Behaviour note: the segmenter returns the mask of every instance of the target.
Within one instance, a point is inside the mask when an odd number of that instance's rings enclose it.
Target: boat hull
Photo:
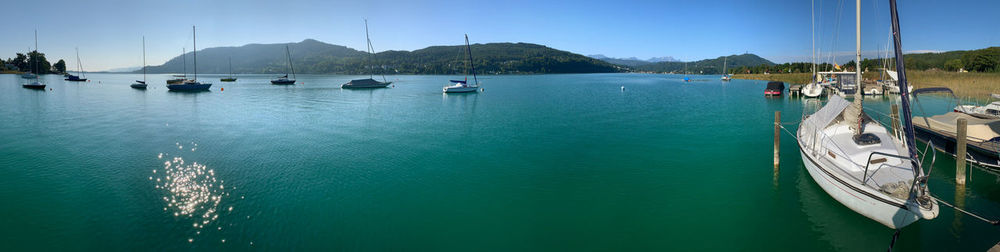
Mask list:
[[[933,142],[934,148],[947,153],[952,156],[955,156],[957,143],[955,138],[930,130],[919,125],[915,125],[914,128],[915,137],[920,141],[925,143],[929,142]],[[983,166],[996,171],[1000,171],[1000,151],[996,150],[990,150],[985,147],[974,144],[967,144],[967,156],[967,160],[971,163]]]
[[[800,154],[808,172],[813,179],[826,193],[845,206],[854,211],[893,229],[900,229],[922,218],[908,208],[913,207],[903,201],[875,196],[880,193],[858,183],[854,183],[853,179],[843,178],[837,175],[838,171],[833,171],[823,167],[834,165],[811,155],[800,145]],[[819,162],[824,162],[823,166]]]
[[[137,83],[133,83],[135,84],[131,84],[130,87],[136,89],[147,89],[147,84]]]
[[[171,91],[208,91],[210,88],[212,84],[175,84],[173,85],[167,85],[168,89]]]
[[[166,83],[169,84],[176,84],[181,83],[185,80],[183,79],[174,79],[170,80],[167,80]]]
[[[389,86],[392,82],[388,82],[366,81],[361,81],[355,80],[341,85],[342,89],[364,89],[381,88],[385,88]]]
[[[815,84],[808,84],[803,87],[801,91],[804,96],[810,98],[815,98],[820,97],[823,93],[823,87],[819,85],[814,83]]]
[[[288,85],[295,84],[296,80],[271,80],[271,84],[280,85]]]
[[[443,93],[471,93],[476,92],[480,89],[477,87],[445,87],[443,91],[445,92]]]
[[[223,78],[221,79],[220,80],[220,81],[225,82],[234,82],[238,79],[234,78]]]
[[[24,88],[40,90],[44,90],[46,86],[47,85],[41,84],[36,85],[34,84],[23,84],[22,87]]]

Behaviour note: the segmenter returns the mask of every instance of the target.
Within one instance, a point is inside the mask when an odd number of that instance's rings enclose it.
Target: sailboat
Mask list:
[[[908,92],[901,96],[902,125],[904,130],[892,136],[887,130],[864,113],[861,94],[856,92],[852,103],[839,96],[832,96],[824,106],[801,122],[796,134],[801,156],[807,171],[816,183],[833,198],[854,211],[893,229],[902,228],[920,219],[934,219],[939,213],[937,202],[929,195],[926,176],[921,167],[923,162],[917,158]],[[898,18],[895,7],[895,0],[890,0],[898,70],[903,73],[903,62],[899,36]],[[857,56],[856,64],[860,63],[860,0],[856,0],[856,35]],[[859,81],[861,73],[859,64],[856,68],[856,74]]]
[[[721,77],[721,81],[725,82],[731,80],[731,78],[728,73],[727,70],[727,61],[728,57],[727,55],[724,59],[724,65],[723,76]]]
[[[82,64],[79,57],[79,51],[77,47],[76,50],[76,54],[78,70],[78,75],[80,76],[74,75],[69,74],[65,80],[68,81],[80,82],[87,81],[87,79],[83,77],[82,66]]]
[[[812,65],[813,77],[811,81],[802,88],[801,92],[805,97],[810,98],[815,98],[821,96],[823,93],[823,87],[819,84],[822,80],[817,73],[816,66],[815,34],[815,7],[811,6],[812,24],[812,47],[813,47],[811,52],[812,56]],[[812,5],[814,5],[814,1],[812,1]]]
[[[374,50],[369,37],[368,29],[367,20],[365,20],[365,27],[367,44],[368,60],[370,71],[370,78],[366,79],[358,79],[352,80],[340,86],[345,89],[366,88],[384,88],[391,84],[391,82],[386,81],[384,74],[382,74],[383,82],[380,82],[373,79],[374,69],[375,68],[372,64],[372,59],[374,56]]]
[[[292,79],[289,79],[287,74],[277,79],[271,81],[272,84],[281,85],[287,85],[296,83],[294,69],[292,63],[290,59],[290,54],[288,45],[286,43],[286,55],[288,63],[289,69],[293,77]]]
[[[32,81],[28,83],[22,85],[23,88],[35,89],[44,90],[46,86],[46,85],[38,81],[38,77],[36,74],[33,79],[35,81]],[[32,57],[33,72],[38,73],[37,59],[34,58],[36,57]],[[37,56],[38,47],[37,44],[37,30],[35,30],[35,50]]]
[[[168,84],[178,84],[183,83],[186,79],[186,48],[182,48],[182,52],[183,70],[183,74],[181,75],[173,75],[173,77],[178,77],[180,78],[170,79],[169,79],[165,82]]]
[[[230,74],[228,78],[221,78],[220,81],[227,82],[233,82],[237,80],[233,75],[232,69],[231,58],[230,56],[229,61],[229,66]]]
[[[467,34],[466,33],[465,37],[469,59],[468,64],[471,69],[475,82],[474,86],[467,83],[467,79],[468,71],[464,80],[450,80],[451,83],[456,83],[453,85],[444,87],[444,93],[465,93],[476,92],[479,88],[479,84],[478,79],[476,75],[474,65],[472,61],[471,50]]]
[[[195,28],[193,25],[192,30],[194,45],[194,75],[193,79],[183,81],[183,83],[173,84],[168,84],[167,87],[170,91],[208,91],[212,84],[208,83],[202,83],[197,81],[197,58],[196,35]]]
[[[34,73],[33,72],[33,70],[31,70],[32,72],[26,72],[20,75],[22,79],[36,79],[38,76]],[[27,55],[29,57],[32,55],[31,52],[30,46],[27,51],[28,52]],[[34,60],[33,58],[32,60]]]
[[[145,89],[147,88],[146,79],[146,67],[145,48],[145,44],[144,35],[142,41],[143,42],[142,46],[143,52],[143,79],[142,81],[136,80],[136,83],[131,84],[130,86],[131,88],[140,89]]]

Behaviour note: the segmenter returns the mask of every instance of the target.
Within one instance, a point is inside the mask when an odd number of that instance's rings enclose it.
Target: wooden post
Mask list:
[[[780,149],[780,137],[781,115],[780,111],[775,111],[774,137],[774,165],[775,167],[779,166],[780,161],[780,157],[779,153]]]
[[[891,107],[891,131],[893,135],[894,136],[898,136],[898,126],[900,123],[899,113],[899,109],[897,104],[892,104]]]
[[[956,183],[960,185],[964,185],[966,181],[966,162],[967,140],[967,120],[964,118],[959,118],[957,121],[956,151]]]

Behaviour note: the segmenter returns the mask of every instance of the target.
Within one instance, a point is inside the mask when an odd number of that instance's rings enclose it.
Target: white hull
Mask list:
[[[446,93],[464,93],[477,92],[479,88],[474,86],[457,87],[453,86],[448,86],[450,87],[446,87],[442,90]]]
[[[823,159],[818,159],[800,148],[802,159],[810,175],[817,184],[832,197],[845,206],[856,212],[880,223],[890,228],[897,229],[904,227],[922,218],[908,208],[917,208],[905,202],[891,197],[880,197],[881,193],[859,183],[854,183],[853,178],[844,178],[834,170],[828,170],[818,166],[833,166],[833,164]]]
[[[810,83],[810,84],[805,85],[801,91],[804,96],[811,98],[815,98],[821,96],[823,93],[823,87],[818,84],[814,83]]]

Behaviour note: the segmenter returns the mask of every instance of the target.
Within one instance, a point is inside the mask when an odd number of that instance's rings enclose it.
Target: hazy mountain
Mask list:
[[[126,67],[109,69],[103,72],[118,73],[125,73],[130,72],[141,71],[142,66],[136,66],[132,67]]]
[[[369,58],[365,52],[342,46],[329,44],[310,39],[295,43],[271,44],[251,44],[238,47],[220,47],[198,50],[198,73],[228,73],[228,58],[232,56],[232,65],[234,73],[261,73],[282,74],[287,71],[287,63],[285,53],[285,45],[289,47],[292,60],[296,73],[364,74],[370,72],[367,66]],[[620,68],[611,64],[580,55],[535,44],[521,43],[491,43],[470,45],[477,73],[585,73],[618,72]],[[374,63],[382,71],[389,73],[412,74],[450,74],[465,73],[467,63],[464,44],[459,46],[435,46],[413,51],[387,51],[378,53],[373,57]],[[154,73],[178,73],[183,71],[184,59],[179,55],[160,66],[149,67],[147,71]],[[188,52],[186,59],[188,73],[193,70],[193,53]]]
[[[668,56],[662,57],[654,57],[647,60],[643,60],[636,57],[622,58],[614,58],[608,57],[602,54],[587,55],[586,56],[597,59],[613,64],[633,67],[643,65],[660,62],[672,62],[677,60],[672,57]]]
[[[686,64],[688,73],[721,74],[723,70],[724,64],[728,64],[730,74],[732,69],[743,66],[775,65],[774,63],[768,60],[753,54],[743,54],[741,55],[733,55],[691,62],[662,62],[637,66],[633,69],[639,71],[664,72],[674,72],[679,73],[684,72]]]

